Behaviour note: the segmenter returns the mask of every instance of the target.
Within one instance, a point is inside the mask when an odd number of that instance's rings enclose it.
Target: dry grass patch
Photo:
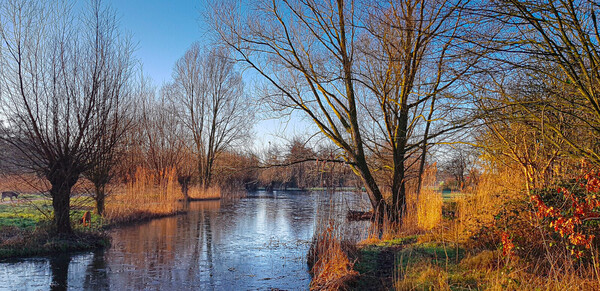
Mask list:
[[[206,188],[199,186],[192,186],[188,191],[188,195],[191,200],[213,199],[218,199],[222,197],[221,188],[218,186],[212,186],[208,188],[204,189]]]
[[[338,227],[331,221],[323,227],[316,231],[308,255],[308,262],[311,267],[310,272],[313,276],[310,286],[310,290],[338,290],[344,287],[348,281],[354,278],[358,273],[353,268],[354,263],[350,261],[348,253],[351,245],[342,241],[340,232]]]
[[[106,208],[104,216],[108,224],[123,223],[131,222],[151,218],[175,214],[181,211],[181,204],[179,200],[183,198],[177,182],[175,169],[172,169],[163,175],[157,175],[143,168],[138,168],[133,179],[107,198]]]

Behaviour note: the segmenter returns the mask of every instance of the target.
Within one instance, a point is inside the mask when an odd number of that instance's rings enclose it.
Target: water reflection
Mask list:
[[[12,290],[17,289],[55,290],[74,289],[99,290],[168,290],[205,289],[214,290],[263,290],[273,288],[292,290],[307,290],[310,279],[305,258],[316,222],[328,216],[344,221],[346,209],[368,209],[366,197],[350,193],[325,194],[321,193],[281,192],[268,193],[258,192],[240,200],[222,202],[218,201],[190,202],[188,214],[180,216],[151,221],[145,224],[123,228],[112,231],[112,246],[109,250],[72,255],[64,255],[43,259],[33,259],[0,263],[0,289]],[[351,229],[358,237],[366,228],[366,224],[353,224]]]
[[[92,253],[92,258],[90,263],[87,267],[85,273],[85,279],[83,285],[83,289],[88,290],[105,290],[109,289],[110,283],[109,285],[107,270],[106,262],[104,254],[104,250],[97,250]]]
[[[59,254],[49,259],[49,266],[52,276],[52,281],[50,287],[51,290],[56,291],[65,290],[67,285],[68,279],[68,272],[69,264],[71,261],[71,256],[68,254]]]

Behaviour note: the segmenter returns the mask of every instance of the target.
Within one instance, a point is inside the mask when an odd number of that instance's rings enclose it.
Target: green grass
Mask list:
[[[445,203],[453,201],[457,198],[459,198],[465,195],[464,193],[457,191],[442,191],[443,202]]]
[[[57,238],[52,235],[52,221],[53,211],[50,199],[40,195],[25,194],[19,196],[19,200],[0,204],[0,258],[42,255],[57,252],[85,250],[106,246],[109,239],[103,235],[101,230],[104,225],[101,217],[91,212],[91,227],[83,227],[80,222],[84,212],[93,209],[93,201],[87,197],[75,197],[71,199],[71,208],[70,215],[75,235],[69,238]]]
[[[378,282],[376,287],[380,289],[389,289],[393,287],[395,275],[397,277],[400,270],[407,270],[416,272],[420,276],[422,272],[422,268],[426,266],[447,272],[448,280],[457,286],[461,286],[467,289],[477,285],[470,276],[464,279],[465,274],[459,263],[465,256],[465,250],[461,248],[457,248],[451,244],[444,244],[432,242],[419,243],[416,235],[384,241],[366,245],[359,248],[356,257],[356,262],[354,269],[361,274],[357,280],[349,286],[355,290],[362,290],[366,288],[373,288],[373,282]],[[434,286],[430,284],[425,286]]]
[[[417,234],[404,237],[391,239],[392,240],[386,240],[375,243],[374,245],[378,247],[388,247],[399,246],[416,243],[418,238]]]
[[[30,228],[36,226],[41,221],[50,219],[52,208],[48,201],[38,200],[22,203],[18,203],[0,204],[0,228],[4,226],[15,226],[21,228]]]
[[[13,226],[25,229],[35,227],[38,223],[51,219],[53,210],[51,204],[51,200],[44,196],[32,194],[24,194],[19,196],[18,200],[0,205],[0,228],[7,226]],[[72,221],[76,222],[80,220],[84,212],[88,210],[92,210],[94,206],[94,201],[88,197],[73,197],[71,200],[71,217]],[[100,217],[92,213],[92,224],[96,225],[100,224]]]

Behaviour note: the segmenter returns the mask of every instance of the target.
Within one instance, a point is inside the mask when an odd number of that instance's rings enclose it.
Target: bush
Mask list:
[[[598,247],[598,234],[600,234],[600,202],[599,197],[600,193],[600,172],[590,172],[580,179],[563,181],[554,187],[533,191],[530,197],[533,207],[544,228],[550,235],[554,242],[566,248],[575,258],[587,257],[591,256],[593,249]]]

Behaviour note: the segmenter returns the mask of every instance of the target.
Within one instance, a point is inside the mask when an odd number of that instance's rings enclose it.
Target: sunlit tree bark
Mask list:
[[[374,134],[368,145],[374,153],[386,162],[382,170],[389,173],[391,184],[391,202],[395,213],[402,217],[406,201],[406,181],[411,178],[409,170],[419,179],[417,193],[420,189],[421,179],[425,166],[428,148],[443,137],[463,128],[469,118],[458,117],[458,112],[466,113],[459,108],[464,102],[466,79],[485,51],[474,47],[470,42],[474,18],[464,11],[468,1],[400,1],[374,2],[370,4],[367,25],[367,33],[361,40],[363,56],[360,73],[362,84],[372,92],[364,97],[365,109],[375,126]]]
[[[267,80],[268,86],[275,89],[269,94],[271,106],[279,110],[299,110],[312,120],[321,132],[345,152],[344,157],[363,181],[369,195],[373,209],[382,215],[385,204],[382,194],[367,164],[363,139],[360,128],[355,83],[354,61],[355,21],[353,5],[341,1],[313,1],[296,2],[278,1],[265,1],[258,3],[257,8],[245,15],[235,13],[241,8],[235,3],[220,3],[214,6],[212,24],[224,43],[237,52],[241,60],[254,69]]]

